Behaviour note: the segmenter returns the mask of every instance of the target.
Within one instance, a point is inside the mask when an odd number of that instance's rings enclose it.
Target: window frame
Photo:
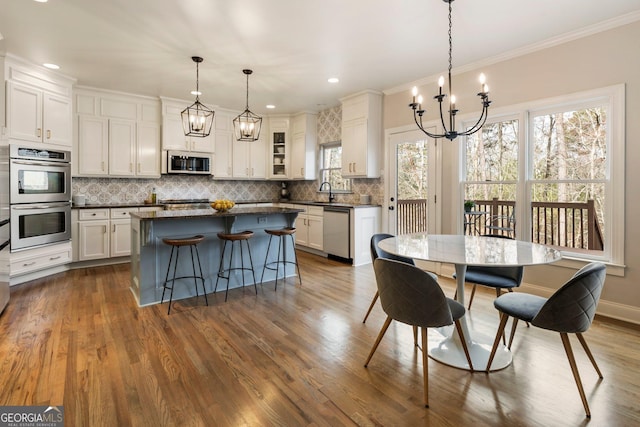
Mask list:
[[[604,182],[605,188],[605,249],[601,255],[572,252],[569,248],[561,250],[564,259],[555,264],[576,267],[590,261],[600,261],[611,265],[610,274],[624,275],[625,171],[625,84],[620,84],[591,90],[504,107],[496,114],[491,114],[488,124],[515,118],[522,121],[519,131],[518,173],[516,195],[516,235],[525,240],[531,241],[531,216],[530,211],[532,186],[542,181],[533,179],[533,171],[534,149],[532,120],[538,115],[554,111],[567,111],[592,107],[596,105],[606,105],[608,114],[606,138],[607,154],[607,164]],[[466,181],[465,138],[461,138],[459,149],[459,182],[457,198],[461,211]],[[460,121],[462,126],[472,124],[473,119]]]
[[[348,182],[348,189],[334,189],[332,184],[331,187],[332,187],[331,192],[334,194],[349,194],[353,193],[353,180],[350,178],[346,178],[342,176],[342,169],[340,165],[340,167],[328,168],[324,167],[324,161],[325,157],[324,153],[325,149],[328,149],[338,147],[342,147],[342,141],[332,141],[320,144],[319,145],[319,150],[320,158],[318,172],[318,178],[320,182],[324,182],[323,176],[325,171],[339,171],[340,175],[345,182]],[[329,188],[323,188],[322,190],[318,190],[319,193],[329,193]],[[342,162],[342,156],[341,158],[341,164]]]

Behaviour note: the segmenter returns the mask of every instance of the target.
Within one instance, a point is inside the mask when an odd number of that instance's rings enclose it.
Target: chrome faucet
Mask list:
[[[335,197],[332,193],[331,184],[327,181],[323,182],[322,182],[318,191],[322,191],[324,185],[327,184],[329,188],[329,203],[331,203],[334,201]]]

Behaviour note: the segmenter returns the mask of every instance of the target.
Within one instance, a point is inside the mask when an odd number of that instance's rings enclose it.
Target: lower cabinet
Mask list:
[[[15,252],[10,254],[10,269],[12,277],[34,272],[62,265],[71,262],[71,244],[67,242]]]
[[[304,246],[321,251],[323,250],[323,227],[324,222],[323,218],[324,212],[323,207],[313,206],[295,205],[296,208],[305,209],[305,211],[299,214],[296,221],[296,245]]]
[[[84,261],[118,257],[129,256],[131,251],[131,225],[130,212],[137,212],[141,210],[155,210],[160,208],[144,208],[130,207],[128,208],[102,208],[77,210],[77,215],[72,215],[73,229],[78,231],[73,238],[74,246],[78,249],[74,249],[74,261]]]

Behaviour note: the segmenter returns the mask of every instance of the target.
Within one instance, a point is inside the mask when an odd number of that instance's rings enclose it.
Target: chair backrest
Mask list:
[[[507,267],[491,267],[469,266],[467,269],[468,273],[470,271],[480,272],[491,275],[503,277],[513,280],[517,285],[515,286],[520,286],[523,278],[524,268],[523,266]],[[506,235],[496,234],[486,234],[481,237],[489,237],[507,239],[513,240],[514,239]]]
[[[438,327],[453,324],[453,318],[446,298],[441,288],[433,276],[413,265],[390,259],[379,258],[374,261],[374,267],[381,305],[386,314],[395,320],[411,325],[422,327]]]
[[[400,256],[389,253],[383,250],[378,247],[378,243],[383,240],[388,238],[395,237],[394,235],[383,233],[379,233],[372,236],[370,242],[370,246],[371,256],[372,262],[379,258],[391,259],[413,265],[415,265],[413,259]]]
[[[567,282],[550,297],[531,322],[535,326],[554,331],[568,333],[576,333],[588,330],[592,322],[605,280],[606,274],[606,266],[602,263],[593,262],[587,265],[581,269]]]

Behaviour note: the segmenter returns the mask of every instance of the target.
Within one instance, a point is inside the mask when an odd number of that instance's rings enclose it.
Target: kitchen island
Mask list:
[[[249,230],[255,232],[250,242],[256,280],[260,281],[265,259],[269,237],[263,230],[293,226],[296,218],[301,209],[268,207],[240,208],[236,207],[226,212],[217,212],[212,209],[142,212],[131,212],[131,290],[139,306],[144,306],[160,303],[170,255],[171,248],[163,243],[163,238],[184,238],[202,234],[206,239],[198,246],[207,293],[213,292],[217,276],[223,244],[216,234],[220,232],[231,233]],[[173,301],[196,296],[193,279],[176,282]],[[192,275],[192,267],[189,252],[185,251],[180,258],[177,275]],[[229,289],[242,286],[242,276],[238,273],[230,278]],[[275,280],[276,271],[266,270],[264,280],[266,282]],[[245,285],[253,285],[253,278],[250,273],[245,275]],[[221,280],[217,291],[224,291],[226,287],[226,280]],[[286,276],[296,275],[293,268],[287,268]],[[269,260],[273,261],[278,253],[272,249]],[[240,257],[234,255],[234,262],[240,262]],[[290,259],[291,255],[285,252],[286,259]]]

